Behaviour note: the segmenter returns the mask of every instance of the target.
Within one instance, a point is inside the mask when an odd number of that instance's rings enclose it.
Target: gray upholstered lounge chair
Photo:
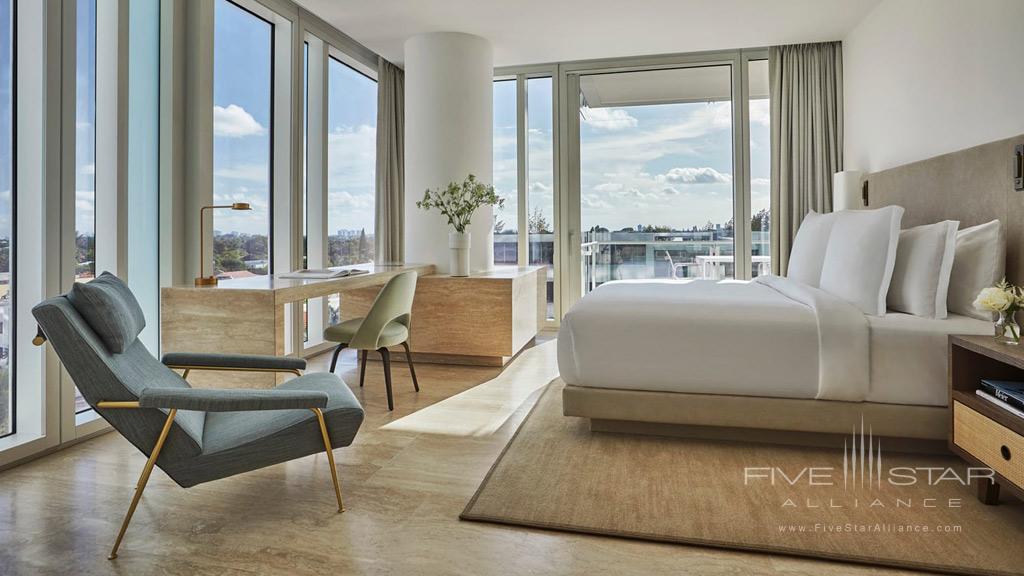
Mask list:
[[[298,458],[326,450],[334,484],[339,512],[344,510],[332,449],[350,445],[363,421],[363,409],[343,381],[333,374],[317,373],[296,377],[273,389],[194,389],[167,365],[156,360],[136,337],[146,324],[141,309],[126,285],[113,275],[106,273],[87,284],[76,284],[69,294],[47,299],[32,309],[41,331],[36,344],[48,339],[88,404],[148,458],[109,558],[114,557],[155,464],[183,488]],[[168,355],[164,360],[186,369],[214,369],[228,367],[256,370],[297,372],[306,366],[303,360],[270,356]]]

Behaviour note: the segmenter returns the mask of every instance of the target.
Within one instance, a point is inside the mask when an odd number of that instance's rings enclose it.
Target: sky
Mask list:
[[[13,120],[12,97],[12,56],[11,41],[12,37],[11,0],[0,0],[0,238],[10,238],[11,231],[12,152]]]
[[[583,230],[597,224],[614,230],[645,223],[683,228],[730,219],[732,211],[732,178],[731,117],[728,102],[584,109],[581,124],[581,210]],[[216,203],[247,201],[255,208],[251,213],[220,211],[214,215],[217,230],[268,234],[269,209],[272,25],[226,0],[217,0],[215,9],[214,74],[214,191]],[[364,228],[373,231],[376,103],[376,83],[332,57],[328,66],[328,231]],[[94,233],[95,10],[93,1],[79,3],[76,173],[76,229],[81,233]],[[549,222],[553,222],[553,202],[551,78],[528,79],[529,193],[530,209],[540,208]],[[495,213],[507,231],[517,229],[516,176],[515,81],[494,83],[494,184],[506,205]],[[0,57],[0,235],[10,235],[11,75],[9,42],[2,43]],[[768,207],[769,146],[768,100],[751,101],[752,211]],[[10,31],[10,0],[0,0],[0,30]]]
[[[217,0],[215,8],[214,63],[214,197],[216,203],[250,202],[253,212],[219,211],[215,213],[215,229],[224,232],[234,231],[252,234],[268,234],[269,210],[272,28],[270,24],[226,0]],[[331,235],[339,229],[365,229],[372,234],[374,219],[376,104],[376,83],[334,58],[329,58],[328,69],[328,229]]]
[[[733,165],[731,104],[727,102],[696,103],[583,109],[581,121],[581,222],[583,230],[598,225],[614,230],[648,224],[688,228],[710,222],[725,223],[733,216]],[[541,205],[548,216],[552,207],[551,79],[530,79],[528,87],[529,168],[530,210]],[[506,201],[504,209],[496,211],[506,230],[516,229],[516,173],[515,80],[494,83],[494,186]],[[769,173],[770,175],[768,99],[750,101],[751,137],[752,214],[769,206]]]
[[[96,8],[95,1],[85,1],[77,3],[76,18],[76,142],[76,234],[93,235],[95,227],[95,130],[96,108]]]

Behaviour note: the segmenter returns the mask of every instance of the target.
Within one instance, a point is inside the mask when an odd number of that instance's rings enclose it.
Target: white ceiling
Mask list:
[[[419,33],[443,31],[465,32],[488,38],[494,46],[494,65],[501,66],[625,56],[664,54],[843,39],[880,0],[374,0],[297,0],[301,5],[391,61],[402,63],[404,40]]]

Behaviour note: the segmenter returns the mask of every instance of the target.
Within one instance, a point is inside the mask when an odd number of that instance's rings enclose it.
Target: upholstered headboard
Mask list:
[[[1023,136],[998,141],[873,173],[867,175],[869,208],[901,204],[906,210],[903,220],[904,228],[951,219],[961,221],[961,228],[986,222],[997,218],[1001,220],[1006,230],[1007,254],[1007,279],[1019,285],[1024,283],[1024,191],[1015,191],[1013,185],[1014,155],[1015,145],[1024,143]]]

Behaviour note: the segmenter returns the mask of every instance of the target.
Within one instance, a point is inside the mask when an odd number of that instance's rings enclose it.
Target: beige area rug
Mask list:
[[[597,433],[590,434],[586,420],[561,416],[561,381],[553,381],[502,453],[462,514],[463,519],[622,537],[767,552],[940,572],[999,575],[1024,573],[1024,506],[1004,496],[1000,506],[986,506],[977,501],[974,488],[949,478],[967,476],[966,464],[952,457],[887,453],[883,442],[879,475],[877,453],[871,460],[870,476],[858,449],[844,464],[845,447],[827,449]],[[864,465],[863,470],[850,470],[855,461]]]

